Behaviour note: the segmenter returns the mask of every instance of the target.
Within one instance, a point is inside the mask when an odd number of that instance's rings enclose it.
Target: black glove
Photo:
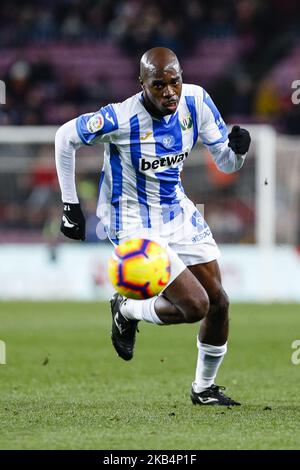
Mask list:
[[[228,136],[229,141],[228,146],[232,149],[234,153],[239,155],[243,155],[248,152],[250,145],[251,140],[250,133],[245,129],[240,128],[240,126],[236,125],[232,127],[232,129]]]
[[[79,202],[78,204],[64,203],[64,206],[62,220],[60,228],[61,231],[66,237],[77,240],[85,240],[85,219],[83,214]]]

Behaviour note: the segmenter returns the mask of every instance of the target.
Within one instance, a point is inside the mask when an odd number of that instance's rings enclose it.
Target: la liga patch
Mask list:
[[[94,133],[102,129],[104,125],[104,119],[102,115],[100,113],[93,116],[88,120],[87,125],[87,129],[90,133]]]

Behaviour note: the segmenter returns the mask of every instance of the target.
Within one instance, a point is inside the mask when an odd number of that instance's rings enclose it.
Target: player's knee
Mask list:
[[[211,299],[211,307],[208,313],[209,318],[211,322],[216,323],[220,323],[224,324],[224,323],[228,322],[229,304],[229,299],[226,293],[223,289],[220,289],[220,290],[217,296],[213,299]]]
[[[220,312],[224,317],[228,317],[229,305],[229,299],[225,291],[222,289],[220,292],[219,299],[218,297],[217,307]]]
[[[209,299],[206,293],[204,292],[200,295],[196,295],[189,299],[185,306],[183,314],[187,323],[192,323],[197,322],[201,320],[206,316],[210,306]]]

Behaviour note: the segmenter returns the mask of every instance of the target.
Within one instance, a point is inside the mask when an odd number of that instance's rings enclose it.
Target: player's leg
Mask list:
[[[189,266],[190,270],[203,286],[208,294],[210,305],[209,310],[201,323],[199,335],[197,339],[198,355],[195,378],[191,392],[191,398],[194,404],[240,405],[238,403],[226,396],[220,391],[220,387],[216,386],[214,382],[219,368],[227,351],[228,328],[229,318],[228,314],[229,308],[229,303],[227,295],[222,286],[220,271],[217,260],[206,263]]]
[[[207,294],[204,288],[190,271],[187,267],[183,272],[181,272],[175,280],[165,289],[163,294],[147,301],[143,301],[140,305],[135,303],[135,305],[147,306],[147,302],[152,303],[156,315],[159,321],[151,321],[146,312],[141,319],[154,323],[165,324],[191,323],[196,322],[204,318],[209,308],[209,302]]]
[[[124,298],[116,293],[111,300],[111,307],[113,320],[112,325],[112,342],[119,356],[126,360],[130,360],[133,356],[134,345],[138,321],[142,320],[159,325],[165,324],[190,323],[201,320],[207,314],[209,307],[209,302],[207,294],[201,284],[179,258],[175,252],[168,248],[171,265],[171,278],[169,286],[164,290],[164,296],[160,296],[144,300],[136,300]]]
[[[228,338],[229,310],[229,299],[222,285],[221,276],[218,262],[215,260],[210,262],[189,266],[189,269],[202,285],[207,293],[210,301],[210,307],[208,312],[201,324],[199,335],[199,340],[204,343],[219,346],[225,344]]]
[[[171,278],[169,284],[162,295],[145,300],[140,300],[124,299],[120,306],[121,312],[127,319],[134,320],[144,320],[152,323],[161,324],[167,324],[190,323],[196,322],[204,318],[209,308],[209,301],[207,293],[199,281],[184,264],[173,250],[168,247],[171,267]]]

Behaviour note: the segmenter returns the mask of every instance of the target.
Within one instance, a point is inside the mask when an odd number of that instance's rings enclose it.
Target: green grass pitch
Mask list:
[[[217,383],[227,387],[226,393],[244,404],[238,408],[206,407],[192,406],[189,397],[189,389],[193,379],[196,360],[196,342],[197,324],[161,327],[144,323],[140,325],[134,360],[127,363],[118,358],[110,342],[110,315],[107,303],[58,303],[2,302],[0,306],[0,339],[6,343],[7,365],[0,365],[0,449],[7,449],[185,449],[300,449],[300,365],[293,365],[291,361],[293,340],[300,339],[299,316],[299,305],[232,305],[231,310],[231,333],[228,353],[219,372]]]

